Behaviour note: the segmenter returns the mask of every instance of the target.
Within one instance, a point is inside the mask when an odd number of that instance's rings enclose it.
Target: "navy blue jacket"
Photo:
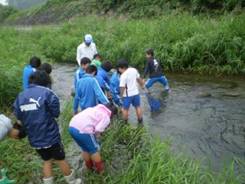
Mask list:
[[[28,89],[25,90],[19,94],[14,103],[14,113],[17,119],[21,121],[27,135],[30,143],[32,147],[37,148],[46,148],[61,142],[58,125],[55,119],[59,116],[60,112],[60,105],[59,100],[55,93],[49,89],[41,86],[31,84]]]
[[[159,62],[155,59],[153,58],[149,58],[151,59],[148,59],[146,64],[144,72],[144,76],[148,74],[149,72],[149,78],[159,77],[163,76],[162,69]]]

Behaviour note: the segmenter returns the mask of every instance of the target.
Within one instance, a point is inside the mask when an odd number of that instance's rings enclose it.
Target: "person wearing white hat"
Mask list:
[[[95,43],[93,41],[92,35],[90,34],[86,34],[84,38],[84,42],[77,47],[77,54],[76,59],[78,63],[79,66],[80,64],[80,62],[82,58],[86,57],[90,59],[91,61],[96,53],[97,55],[97,51]]]

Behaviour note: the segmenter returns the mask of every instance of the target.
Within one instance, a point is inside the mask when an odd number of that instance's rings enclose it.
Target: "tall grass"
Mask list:
[[[0,107],[11,104],[17,92],[21,90],[21,73],[24,66],[33,55],[39,56],[43,61],[48,60],[59,62],[67,62],[75,64],[76,50],[77,46],[83,41],[84,34],[88,33],[92,34],[97,45],[98,50],[105,59],[110,60],[115,64],[118,59],[123,57],[129,60],[130,64],[142,70],[145,62],[144,53],[146,48],[151,47],[155,49],[156,56],[167,71],[185,71],[216,74],[245,74],[245,14],[237,16],[229,15],[212,18],[205,16],[192,16],[188,14],[175,15],[173,14],[152,20],[144,19],[135,20],[97,17],[87,17],[79,18],[61,25],[51,26],[24,28],[26,27],[6,28],[4,27],[0,29],[0,57],[1,69],[0,78],[1,82],[0,87],[1,91],[0,102]]]

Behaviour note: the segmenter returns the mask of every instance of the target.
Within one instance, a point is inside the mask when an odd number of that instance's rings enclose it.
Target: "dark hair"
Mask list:
[[[84,65],[92,63],[91,62],[91,60],[89,58],[85,57],[83,57],[80,61],[80,65]]]
[[[112,63],[110,61],[106,61],[102,63],[101,68],[102,68],[107,72],[109,72],[112,68]]]
[[[42,64],[40,69],[44,71],[48,74],[50,74],[52,71],[52,66],[48,63],[44,63]]]
[[[46,87],[50,86],[51,82],[52,84],[50,76],[44,71],[40,70],[38,70],[32,74],[31,75],[29,78],[29,82],[30,84],[34,84]]]
[[[113,117],[113,116],[117,115],[118,111],[117,107],[112,103],[109,103],[105,105],[111,112],[111,117]]]
[[[127,69],[129,65],[128,66],[128,61],[125,59],[120,59],[119,61],[118,59],[117,68],[123,68]]]
[[[89,65],[87,69],[86,68],[86,73],[91,74],[95,72],[95,75],[97,75],[97,67],[94,65]]]
[[[93,58],[94,59],[97,57],[101,58],[101,55],[97,53],[97,54],[94,55]]]
[[[33,56],[30,60],[30,65],[34,68],[39,68],[41,64],[41,62],[40,58],[39,58],[35,56]]]
[[[150,48],[146,50],[146,54],[151,55],[153,58],[154,54],[154,50],[151,48]]]

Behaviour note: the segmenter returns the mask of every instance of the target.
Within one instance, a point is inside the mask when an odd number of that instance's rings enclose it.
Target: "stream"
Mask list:
[[[211,76],[202,76],[190,74],[168,74],[167,76],[172,92],[168,95],[163,92],[163,87],[156,83],[151,90],[152,96],[161,101],[161,107],[160,111],[152,113],[149,108],[149,104],[145,95],[141,93],[142,106],[144,114],[144,124],[150,131],[152,135],[159,137],[164,140],[170,140],[173,151],[177,153],[181,153],[190,158],[200,161],[202,166],[209,166],[215,171],[221,171],[223,167],[229,165],[235,160],[236,172],[245,172],[244,164],[245,160],[245,79],[240,77],[215,78]],[[52,77],[54,82],[53,87],[54,90],[60,98],[62,103],[70,99],[70,93],[73,82],[73,76],[77,66],[64,64],[55,64],[53,67]],[[134,109],[131,107],[129,120],[133,126],[138,126]],[[243,164],[237,164],[243,162]]]

